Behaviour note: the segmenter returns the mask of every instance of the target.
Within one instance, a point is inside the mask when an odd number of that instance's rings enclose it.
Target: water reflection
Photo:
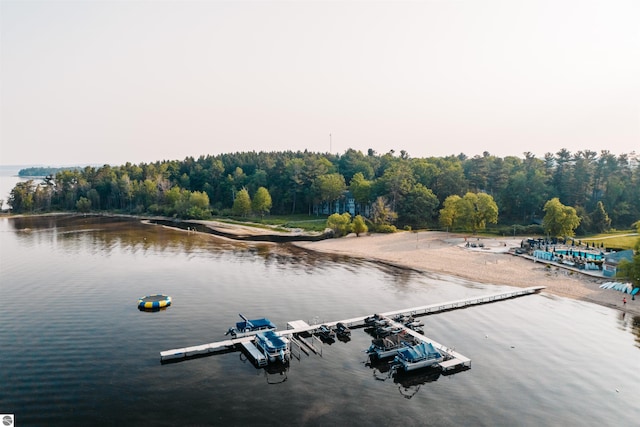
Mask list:
[[[441,369],[432,367],[409,373],[405,373],[401,371],[397,371],[393,376],[394,383],[398,385],[398,389],[401,395],[407,399],[411,399],[420,390],[421,386],[428,383],[437,381],[441,374]]]
[[[278,363],[270,364],[263,368],[264,375],[266,380],[268,384],[279,384],[283,383],[288,380],[287,373],[290,367],[289,363],[283,364]]]
[[[111,217],[87,215],[43,215],[11,218],[9,222],[21,242],[36,245],[53,241],[56,250],[60,250],[72,255],[80,251],[109,257],[114,252],[128,252],[132,254],[145,254],[149,252],[173,254],[183,253],[190,257],[206,256],[215,258],[230,255],[236,258],[254,261],[261,258],[265,266],[289,270],[293,266],[303,271],[314,274],[328,266],[340,265],[348,272],[356,273],[368,261],[357,259],[342,255],[322,254],[304,249],[288,243],[243,242],[230,240],[213,235],[153,224],[138,219],[127,217]],[[388,277],[389,282],[400,289],[407,287],[423,273],[387,264],[375,262],[376,268]]]
[[[378,381],[386,381],[391,379],[393,383],[398,385],[398,391],[404,398],[409,399],[415,396],[423,385],[428,383],[437,381],[444,374],[439,367],[428,367],[409,372],[405,372],[400,369],[394,369],[394,364],[393,359],[378,360],[370,357],[365,363],[365,366],[371,369],[373,378]],[[465,368],[452,371],[447,375],[452,375],[470,369],[466,366]]]
[[[49,216],[27,217],[13,217],[9,223],[13,229],[21,232],[15,234],[23,241],[29,241],[35,244],[51,240],[63,246],[55,248],[73,251],[79,249],[108,255],[115,250],[135,253],[152,251],[161,253],[166,252],[170,253],[181,252],[191,255],[205,254],[209,256],[219,253],[230,253],[234,256],[252,258],[259,256],[269,260],[273,256],[268,245],[262,244],[249,245],[244,243],[230,241],[210,235],[173,229],[157,225],[149,224],[139,220],[130,218],[73,215],[69,216],[53,215]]]

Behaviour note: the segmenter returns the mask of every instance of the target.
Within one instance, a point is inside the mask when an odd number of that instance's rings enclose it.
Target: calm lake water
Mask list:
[[[312,254],[284,245],[246,245],[123,219],[57,216],[19,219],[0,218],[0,373],[0,413],[15,413],[16,426],[127,425],[254,425],[509,426],[572,425],[589,426],[633,426],[640,420],[640,332],[635,321],[617,310],[542,294],[424,317],[426,335],[472,358],[472,369],[448,376],[421,374],[399,379],[367,366],[364,352],[372,338],[362,329],[353,330],[352,341],[323,345],[323,353],[292,361],[288,369],[276,373],[254,367],[239,351],[169,364],[160,364],[160,351],[221,340],[240,312],[250,317],[267,316],[283,329],[289,320],[327,321],[505,291],[509,288],[401,270],[346,258]],[[140,312],[136,306],[138,297],[157,293],[172,295],[173,306],[156,313]]]

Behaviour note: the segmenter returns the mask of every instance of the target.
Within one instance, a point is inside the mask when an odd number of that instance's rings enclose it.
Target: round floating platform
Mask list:
[[[158,294],[159,295],[152,295],[143,297],[138,300],[138,308],[145,310],[155,310],[163,308],[170,306],[172,301],[170,296]]]

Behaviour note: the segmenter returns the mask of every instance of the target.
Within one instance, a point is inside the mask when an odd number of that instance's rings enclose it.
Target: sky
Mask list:
[[[366,154],[369,148],[380,154],[405,151],[411,157],[489,154],[522,157],[525,151],[542,158],[546,152],[592,150],[618,154],[640,152],[640,4],[638,0],[490,0],[374,1],[253,1],[66,1],[0,0],[0,165],[38,164],[51,166],[140,163],[233,152],[303,150],[341,154],[351,147]]]

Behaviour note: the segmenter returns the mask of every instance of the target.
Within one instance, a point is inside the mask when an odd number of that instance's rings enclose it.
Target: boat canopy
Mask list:
[[[257,319],[246,320],[241,322],[236,322],[236,329],[240,331],[248,330],[271,329],[275,329],[276,325],[272,323],[269,319],[265,318],[261,318]]]
[[[423,342],[413,347],[405,347],[398,351],[398,355],[403,359],[410,362],[414,362],[426,359],[433,359],[443,357],[435,348],[431,343],[427,343]]]
[[[273,331],[267,331],[256,334],[256,338],[262,343],[263,343],[266,348],[272,351],[275,350],[279,350],[287,348],[287,342],[285,341]]]

